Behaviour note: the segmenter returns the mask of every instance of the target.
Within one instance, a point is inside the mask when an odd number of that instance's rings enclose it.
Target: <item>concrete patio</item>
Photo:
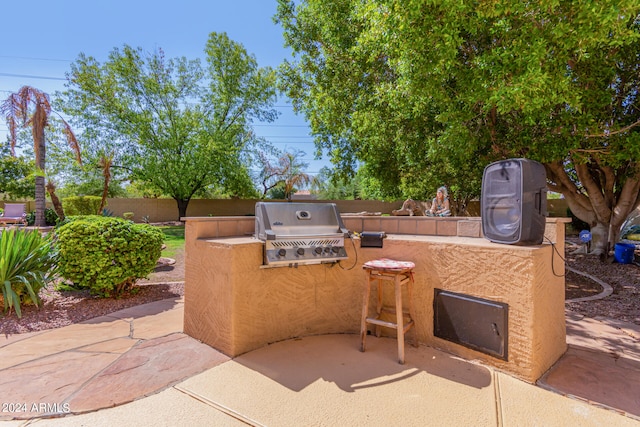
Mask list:
[[[534,386],[481,363],[466,360],[433,348],[407,346],[406,364],[397,364],[395,339],[370,337],[365,354],[359,351],[359,336],[346,334],[318,335],[278,342],[231,359],[183,333],[183,301],[171,299],[131,308],[80,324],[48,331],[0,337],[0,387],[2,398],[1,425],[92,426],[258,425],[283,426],[316,425],[370,426],[375,425],[445,426],[462,425],[485,426],[568,425],[597,426],[601,425],[640,426],[640,327],[607,319],[587,319],[567,312],[567,352]]]

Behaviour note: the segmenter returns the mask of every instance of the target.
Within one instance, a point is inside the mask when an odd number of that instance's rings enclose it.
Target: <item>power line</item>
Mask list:
[[[0,55],[0,58],[18,59],[31,60],[45,61],[66,62],[72,62],[72,60],[63,59],[47,58],[30,57],[16,56],[4,55]]]
[[[54,77],[48,76],[44,76],[28,75],[22,74],[4,73],[0,72],[0,76],[10,77],[25,78],[40,79],[51,80],[55,80],[66,81],[66,78]]]

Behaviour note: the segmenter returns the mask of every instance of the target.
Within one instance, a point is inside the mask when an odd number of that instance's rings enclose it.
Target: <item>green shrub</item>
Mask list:
[[[56,230],[60,275],[73,283],[75,287],[90,289],[92,294],[100,296],[117,296],[131,288],[137,279],[143,278],[152,272],[160,256],[164,235],[158,228],[148,225],[135,223],[116,217],[92,216],[73,217],[70,221]]]
[[[123,218],[129,220],[133,220],[134,216],[134,212],[124,212],[123,214]]]
[[[43,237],[38,231],[10,228],[0,232],[0,283],[5,313],[13,307],[20,318],[21,316],[21,304],[39,304],[40,300],[38,294],[40,290],[56,276],[56,256],[50,237]]]
[[[65,213],[65,215],[94,215],[98,213],[102,199],[100,196],[73,196],[64,198],[62,202]]]
[[[45,208],[45,221],[47,226],[54,226],[58,224],[59,218],[57,214],[54,209],[49,208]],[[32,226],[35,224],[35,210],[26,214],[27,225]]]

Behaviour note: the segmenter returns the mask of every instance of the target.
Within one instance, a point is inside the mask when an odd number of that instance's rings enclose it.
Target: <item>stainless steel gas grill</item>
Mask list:
[[[271,266],[285,266],[296,267],[300,265],[327,263],[332,263],[348,258],[344,246],[345,237],[349,238],[349,232],[344,226],[336,205],[332,203],[300,203],[278,202],[257,202],[256,206],[255,221],[255,237],[264,242],[264,265]]]

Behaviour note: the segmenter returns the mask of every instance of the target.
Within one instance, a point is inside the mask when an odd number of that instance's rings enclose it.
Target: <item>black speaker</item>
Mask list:
[[[544,235],[547,212],[546,183],[546,173],[543,164],[531,160],[519,158],[500,161],[488,165],[485,169],[483,174],[481,198],[481,208],[482,230],[485,238],[498,243],[521,245],[536,245],[542,242]]]

